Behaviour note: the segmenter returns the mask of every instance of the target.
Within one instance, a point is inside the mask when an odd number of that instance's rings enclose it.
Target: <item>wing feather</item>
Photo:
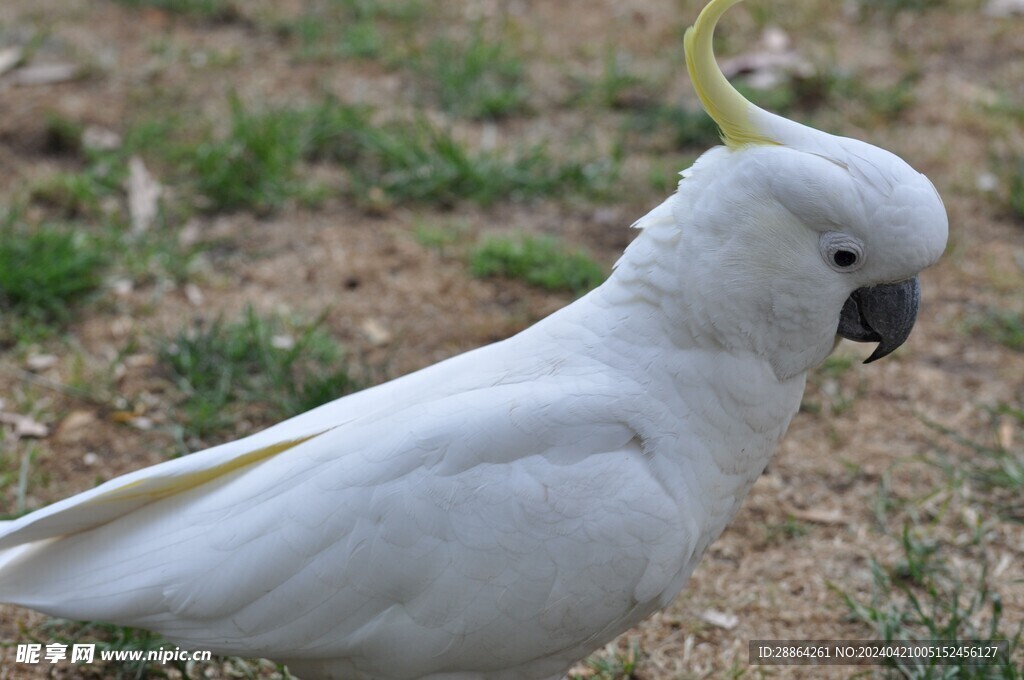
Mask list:
[[[252,465],[288,450],[323,433],[315,432],[304,436],[254,448],[246,448],[247,440],[241,440],[207,450],[201,453],[169,461],[116,478],[93,489],[76,495],[0,526],[0,550],[32,542],[68,535],[95,528],[147,505],[194,488],[247,466]]]
[[[357,666],[368,658],[392,667],[365,669],[369,676],[427,675],[432,669],[510,667],[563,650],[599,634],[611,618],[634,620],[655,606],[635,599],[639,583],[667,579],[682,567],[695,536],[652,473],[635,428],[627,424],[624,408],[636,409],[637,395],[622,395],[622,386],[552,380],[480,388],[294,440],[258,461],[136,508],[93,529],[44,543],[0,572],[0,589],[18,592],[15,602],[60,615],[147,626],[178,642],[229,653],[352,659]],[[398,639],[409,647],[401,657],[381,652]],[[542,626],[522,627],[524,620],[539,620]]]

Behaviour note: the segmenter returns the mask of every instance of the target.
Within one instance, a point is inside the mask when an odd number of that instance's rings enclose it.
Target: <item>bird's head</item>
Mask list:
[[[836,334],[857,341],[879,343],[869,362],[887,355],[906,340],[915,321],[919,297],[917,273],[938,261],[946,246],[948,219],[941,199],[931,182],[894,154],[860,141],[831,135],[762,110],[745,99],[720,72],[711,47],[714,28],[723,12],[741,0],[711,0],[685,36],[687,67],[703,106],[720,128],[725,145],[705,154],[684,176],[673,212],[679,230],[693,230],[685,239],[692,250],[696,238],[703,252],[710,252],[721,279],[711,284],[731,296],[720,312],[709,310],[712,325],[724,327],[726,314],[759,313],[777,332],[777,341],[783,344],[776,371],[791,375],[822,360],[833,347]],[[753,327],[731,329],[732,334],[751,335]],[[749,303],[750,309],[729,308]]]

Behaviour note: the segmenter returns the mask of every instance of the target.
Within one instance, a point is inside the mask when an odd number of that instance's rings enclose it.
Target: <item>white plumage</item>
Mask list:
[[[862,143],[834,138],[778,118],[759,126],[761,111],[750,107],[748,125],[776,142],[733,144],[706,153],[685,175],[678,192],[637,224],[641,231],[604,286],[514,337],[310,411],[250,437],[133,473],[22,518],[0,528],[0,599],[64,617],[108,621],[155,630],[182,646],[285,661],[302,678],[555,678],[583,656],[668,603],[680,591],[706,548],[724,529],[767,462],[800,402],[807,371],[831,352],[838,330],[886,343],[890,330],[869,286],[910,279],[940,256],[946,239],[946,215],[931,183],[893,155]],[[861,262],[845,270],[836,265],[833,232],[858,245]],[[736,0],[715,0],[711,6],[719,14]]]

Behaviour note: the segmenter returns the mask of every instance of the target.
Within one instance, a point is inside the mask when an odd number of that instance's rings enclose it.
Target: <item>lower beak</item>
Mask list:
[[[864,363],[871,363],[893,352],[907,340],[915,323],[920,301],[920,287],[918,278],[914,277],[901,282],[856,289],[846,301],[841,311],[837,333],[844,338],[859,342],[879,342],[875,350]]]

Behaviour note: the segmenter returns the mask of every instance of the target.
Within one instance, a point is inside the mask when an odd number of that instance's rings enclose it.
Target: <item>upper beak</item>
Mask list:
[[[899,282],[858,289],[852,293],[843,306],[839,320],[838,333],[841,337],[860,342],[878,342],[876,349],[864,363],[870,363],[891,353],[904,343],[909,336],[916,320],[920,298],[920,289],[918,277]]]

